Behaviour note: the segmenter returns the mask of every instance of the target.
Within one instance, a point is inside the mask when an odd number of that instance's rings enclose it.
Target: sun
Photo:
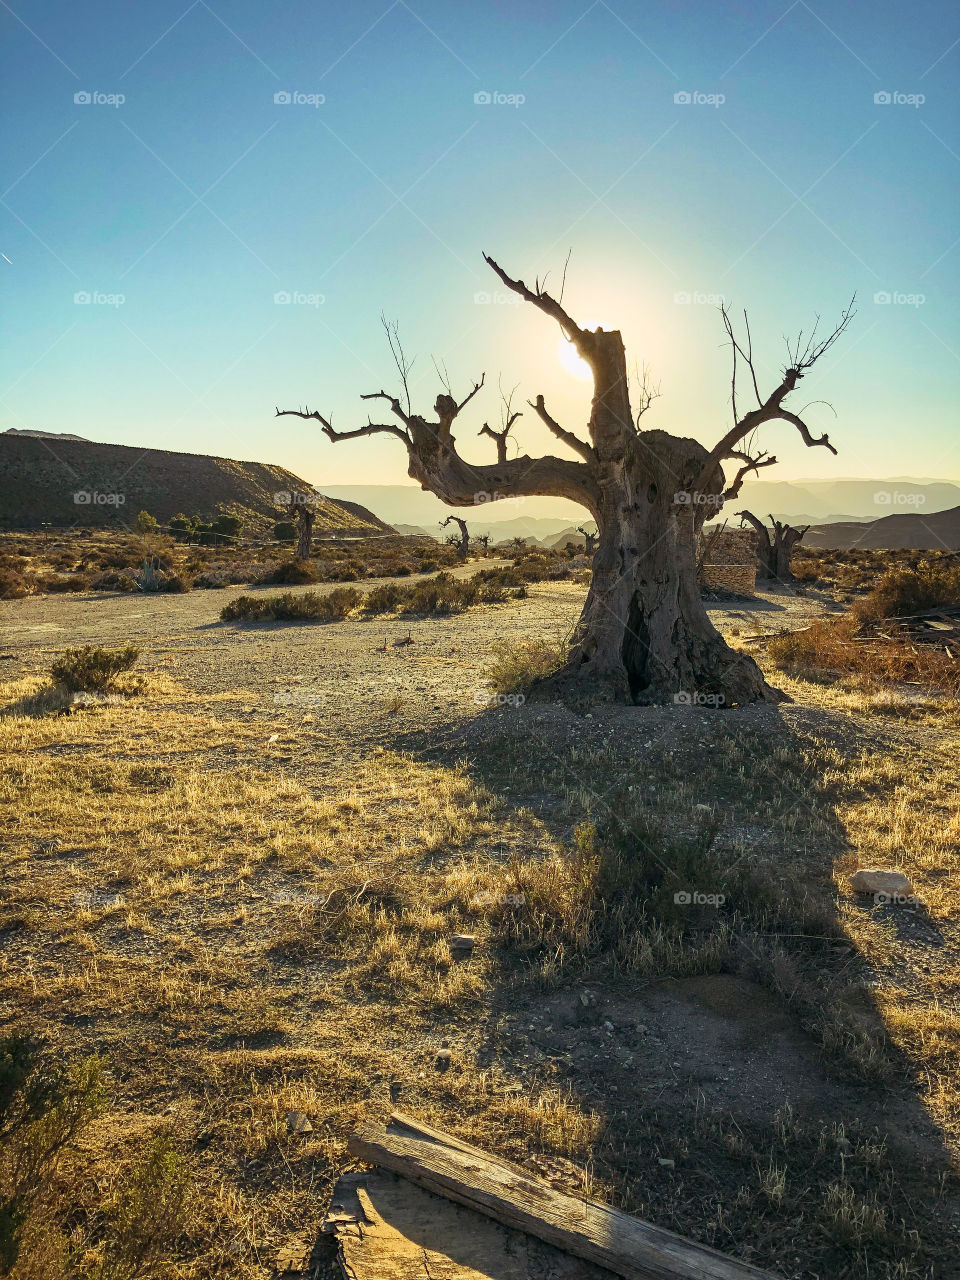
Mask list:
[[[557,349],[560,362],[565,370],[572,376],[579,380],[588,380],[592,377],[589,365],[578,353],[573,343],[562,337],[560,338]]]
[[[578,353],[573,343],[561,336],[558,345],[558,355],[561,364],[570,375],[578,380],[587,381],[592,379],[592,372],[589,366]],[[591,320],[581,327],[585,330],[592,332],[599,328],[605,329],[607,327],[596,320]]]

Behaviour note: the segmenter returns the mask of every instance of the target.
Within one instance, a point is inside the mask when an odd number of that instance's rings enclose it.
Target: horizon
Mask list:
[[[585,11],[569,3],[545,20],[533,5],[510,10],[510,42],[501,39],[508,11],[491,2],[456,15],[436,3],[319,12],[295,2],[281,23],[248,0],[222,6],[159,4],[133,12],[110,0],[94,18],[59,0],[41,14],[7,23],[11,70],[3,91],[22,128],[6,137],[1,278],[8,303],[0,423],[102,437],[103,442],[265,460],[331,484],[408,483],[402,446],[384,438],[332,445],[310,422],[274,418],[274,406],[319,408],[342,429],[365,421],[361,393],[396,385],[379,315],[393,319],[416,362],[411,389],[425,412],[440,388],[434,358],[461,397],[484,371],[487,385],[457,427],[469,461],[490,461],[492,443],[474,439],[482,421],[498,421],[498,379],[524,403],[542,392],[561,421],[583,428],[590,395],[554,324],[505,293],[479,256],[484,249],[517,277],[549,274],[575,318],[622,330],[630,367],[648,363],[663,392],[643,423],[712,443],[729,425],[729,364],[717,301],[749,309],[763,385],[776,381],[783,335],[833,324],[854,292],[858,311],[850,329],[805,382],[812,430],[828,430],[841,457],[807,449],[783,424],[765,427],[761,444],[781,460],[765,480],[832,479],[831,468],[868,455],[877,477],[958,467],[955,415],[960,321],[948,304],[956,283],[954,103],[946,87],[957,54],[945,5],[929,0],[907,12],[889,0],[863,14],[847,1],[825,17],[806,4],[712,11],[656,9],[643,17],[599,0]],[[524,405],[517,437],[524,452],[567,454]]]

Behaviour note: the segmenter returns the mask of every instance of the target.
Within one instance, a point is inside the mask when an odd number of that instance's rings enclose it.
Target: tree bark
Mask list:
[[[312,532],[316,514],[314,508],[304,502],[298,506],[297,513],[299,528],[298,543],[296,553],[296,559],[305,561],[309,559],[312,551]]]
[[[775,580],[786,584],[793,581],[791,563],[793,550],[808,530],[809,526],[795,527],[775,520],[771,514],[769,528],[749,510],[737,513],[755,529],[758,538],[757,555],[760,577],[765,580]]]

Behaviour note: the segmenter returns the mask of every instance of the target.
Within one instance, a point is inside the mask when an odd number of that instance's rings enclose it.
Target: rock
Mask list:
[[[658,1163],[660,1167],[668,1169],[675,1169],[675,1160],[671,1158],[659,1158]]]
[[[451,1064],[451,1051],[448,1049],[441,1049],[437,1054],[434,1061],[434,1067],[439,1072],[446,1072],[449,1068]]]
[[[879,894],[894,896],[911,896],[914,888],[907,876],[898,871],[873,868],[863,868],[857,870],[850,880],[851,887],[856,893]]]
[[[614,1026],[611,1021],[606,1021],[602,1024],[603,1026],[603,1030],[608,1034],[612,1034],[614,1030]]]
[[[475,944],[475,935],[453,935],[450,940],[450,946],[451,950],[463,953],[471,953]]]
[[[300,1111],[291,1111],[287,1117],[287,1128],[289,1133],[296,1134],[305,1134],[313,1131],[313,1127],[306,1114]]]

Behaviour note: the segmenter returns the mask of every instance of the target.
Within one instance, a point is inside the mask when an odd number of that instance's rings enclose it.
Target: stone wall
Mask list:
[[[712,530],[708,528],[705,534],[701,534],[700,549],[705,556],[700,569],[699,579],[701,587],[707,591],[726,592],[741,595],[755,595],[757,568],[756,545],[756,532],[752,529],[734,529],[724,528]]]

